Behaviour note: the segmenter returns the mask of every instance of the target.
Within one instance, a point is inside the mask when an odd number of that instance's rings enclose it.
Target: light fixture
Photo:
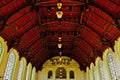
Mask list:
[[[57,3],[57,8],[60,9],[62,8],[62,3]]]
[[[61,37],[58,37],[58,38],[59,43],[62,39]]]
[[[58,37],[58,48],[61,49],[62,47],[62,43],[61,42],[62,38],[60,37]]]
[[[86,11],[89,11],[89,7],[87,3],[86,6]]]
[[[63,12],[61,11],[57,11],[56,14],[58,19],[62,18]]]
[[[61,49],[62,48],[62,44],[60,43],[58,43],[58,48]]]
[[[62,56],[62,52],[59,52],[59,56],[58,57],[54,57],[50,59],[51,64],[54,65],[61,65],[59,66],[65,65],[69,65],[71,63],[72,59],[71,58]]]
[[[56,13],[58,19],[61,19],[63,14],[62,10],[61,12],[62,4],[63,3],[59,2],[57,4],[58,11]]]

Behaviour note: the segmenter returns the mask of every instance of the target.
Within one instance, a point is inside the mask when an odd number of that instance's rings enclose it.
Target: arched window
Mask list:
[[[1,63],[5,52],[6,54],[7,51],[7,45],[2,37],[0,37],[0,65]]]
[[[34,66],[32,70],[32,75],[31,80],[35,80],[35,78],[36,68]]]
[[[105,79],[103,68],[103,64],[101,60],[99,60],[99,65],[100,73],[102,80],[106,80]]]
[[[113,80],[117,80],[118,78],[118,77],[115,64],[113,58],[113,56],[111,52],[109,52],[107,56],[108,56],[107,60],[108,58],[108,63],[110,70],[111,75]]]
[[[70,71],[70,79],[74,79],[74,72],[72,71]]]
[[[15,60],[16,62],[15,58],[16,60],[14,52],[12,51],[9,56],[6,68],[4,76],[4,80],[11,80],[12,77],[11,77],[13,73],[13,69],[15,68]]]
[[[48,79],[52,79],[52,75],[53,75],[52,71],[49,71],[48,74]]]
[[[89,68],[87,66],[86,71],[86,80],[90,80],[89,73]]]
[[[56,78],[59,79],[65,79],[66,77],[66,71],[63,67],[59,67],[56,71]]]
[[[0,44],[0,64],[3,56],[3,47],[1,41]]]
[[[32,66],[30,62],[27,67],[26,79],[26,80],[30,80],[31,70]]]
[[[18,78],[17,76],[18,79],[16,80],[22,80],[22,79],[24,76],[25,64],[26,66],[25,58],[21,58],[20,63],[20,65],[18,73]]]
[[[94,67],[93,70],[94,80],[97,80],[97,73],[96,75],[97,71],[96,73],[96,67]]]
[[[18,75],[18,80],[21,80],[22,79],[22,75],[24,64],[22,59],[20,62],[20,65]]]

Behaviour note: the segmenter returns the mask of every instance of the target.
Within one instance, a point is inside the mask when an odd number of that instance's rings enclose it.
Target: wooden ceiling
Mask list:
[[[62,55],[70,57],[74,59],[80,64],[80,69],[85,70],[87,66],[89,66],[91,62],[95,63],[94,62],[97,56],[101,57],[103,53],[102,53],[107,47],[111,47],[112,48],[114,44],[114,42],[120,35],[120,30],[119,32],[120,24],[120,0],[2,0],[0,3],[0,36],[1,36],[6,40],[9,47],[9,48],[13,47],[18,50],[21,57],[23,56],[26,57],[27,61],[32,63],[35,67],[36,66],[37,70],[41,69],[44,62],[54,56],[58,56],[60,51],[63,53]],[[63,15],[61,19],[57,19],[56,12],[58,11],[56,3],[57,4],[59,2],[63,3],[62,4],[62,9]],[[58,37],[61,37],[62,39],[61,43],[63,44],[62,48],[60,49],[57,47],[58,41]]]

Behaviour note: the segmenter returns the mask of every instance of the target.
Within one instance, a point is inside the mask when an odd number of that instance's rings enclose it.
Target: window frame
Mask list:
[[[107,60],[110,73],[113,80],[119,79],[118,78],[117,72],[118,73],[116,69],[115,61],[114,61],[112,52],[108,52],[107,56]]]
[[[56,70],[56,74],[55,72],[56,76],[55,75],[56,79],[66,79],[67,77],[67,73],[65,68],[63,67],[58,67]],[[63,74],[60,73],[61,71],[62,73]]]
[[[53,75],[53,71],[51,70],[48,71],[48,76],[47,77],[48,79],[52,79]]]
[[[4,78],[6,78],[7,72],[9,68],[8,65],[9,65],[9,61],[11,54],[13,54],[15,58],[14,61],[13,65],[12,66],[12,70],[10,78],[12,80],[14,80],[14,78],[16,67],[17,61],[19,60],[19,56],[17,51],[15,49],[11,48],[9,52],[8,60],[7,63],[4,75]]]
[[[0,50],[1,48],[0,55],[0,65],[1,65],[3,57],[5,54],[6,52],[7,54],[7,50],[8,48],[6,43],[2,37],[0,37],[0,42],[1,46]]]
[[[22,71],[21,78],[20,80],[24,80],[24,76],[25,72],[26,64],[27,63],[25,58],[23,56],[20,61],[20,62],[23,61],[23,67]],[[18,69],[18,74],[17,79],[19,80],[20,74],[19,76],[19,71]],[[21,66],[20,64],[19,68],[20,70],[20,66]]]
[[[69,73],[69,78],[71,79],[75,79],[75,75],[73,70],[70,70]]]
[[[31,63],[28,63],[26,73],[26,80],[30,80],[31,75],[30,77],[31,74],[32,63],[31,65]]]

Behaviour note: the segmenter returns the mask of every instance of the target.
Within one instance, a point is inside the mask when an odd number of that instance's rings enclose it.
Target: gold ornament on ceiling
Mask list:
[[[63,15],[63,12],[61,10],[62,7],[62,3],[57,3],[58,12],[57,10],[56,14],[58,19],[61,19]]]

